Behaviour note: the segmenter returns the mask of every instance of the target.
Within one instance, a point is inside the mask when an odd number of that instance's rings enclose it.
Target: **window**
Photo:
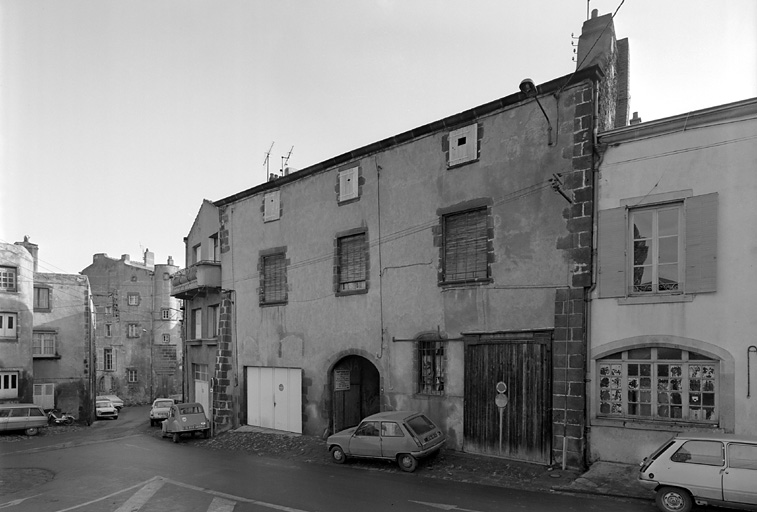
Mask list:
[[[195,381],[199,381],[208,382],[209,380],[209,366],[206,364],[197,364],[193,363],[192,365],[193,377]]]
[[[18,373],[14,372],[0,371],[0,399],[18,398]]]
[[[260,287],[259,294],[260,304],[283,304],[287,302],[287,275],[286,258],[284,253],[278,253],[276,254],[265,255],[261,257]]]
[[[684,443],[675,453],[671,455],[670,460],[674,462],[703,465],[720,466],[724,466],[724,450],[723,443],[718,441],[712,441],[692,440]]]
[[[338,189],[339,193],[338,197],[338,201],[341,202],[359,197],[359,166],[344,170],[338,172]]]
[[[112,337],[112,324],[105,324],[105,337]]]
[[[718,362],[707,357],[687,350],[659,347],[648,347],[619,352],[598,360],[599,388],[598,412],[599,416],[670,421],[684,421],[718,423]]]
[[[56,356],[56,333],[52,332],[33,332],[33,343],[32,347],[33,349],[32,353],[33,357]]]
[[[139,324],[137,324],[131,323],[127,325],[127,337],[130,338],[136,338],[140,337],[140,331]]]
[[[210,237],[212,245],[213,251],[213,261],[215,262],[219,262],[220,260],[220,247],[218,234],[216,233]]]
[[[397,422],[381,422],[381,436],[386,437],[404,437],[404,433]]]
[[[192,309],[191,339],[200,339],[202,336],[202,309]]]
[[[138,382],[138,377],[137,379],[138,374],[136,369],[127,369],[127,379],[129,383],[134,383]]]
[[[337,272],[338,276],[337,288],[337,292],[356,292],[367,291],[367,252],[366,233],[353,234],[355,235],[345,236],[337,239]]]
[[[418,393],[430,395],[443,395],[445,378],[444,371],[445,353],[444,342],[437,340],[419,340],[417,345],[418,355]]]
[[[135,292],[130,292],[127,294],[128,300],[128,305],[131,306],[138,306],[140,302],[140,297],[139,293]]]
[[[113,306],[111,305],[106,305],[105,308],[105,315],[111,316],[112,314],[113,316]]]
[[[448,167],[451,167],[472,161],[475,161],[478,157],[478,128],[477,124],[473,124],[450,132],[449,137],[449,150]]]
[[[162,308],[161,311],[161,316],[162,320],[171,320],[171,310],[168,308]]]
[[[378,437],[379,435],[380,422],[376,421],[367,421],[362,423],[354,433],[355,436],[359,436]]]
[[[618,297],[627,303],[676,301],[689,300],[683,295],[716,291],[717,224],[718,193],[692,197],[690,190],[622,200],[620,208],[599,211],[598,261],[599,265],[599,294],[601,298]]]
[[[489,266],[488,257],[489,247],[488,212],[487,208],[477,209],[443,216],[443,270],[442,283],[450,283],[489,280]]]
[[[34,293],[33,306],[34,310],[51,310],[50,294],[51,290],[49,288],[41,287],[34,287]]]
[[[744,469],[757,470],[757,445],[751,444],[746,444],[730,443],[728,446],[728,463],[729,467],[737,469]]]
[[[103,369],[106,371],[115,371],[115,360],[114,353],[112,348],[103,348]]]
[[[201,259],[201,246],[202,245],[198,244],[193,247],[192,252],[192,264],[197,263],[202,260]]]
[[[220,309],[219,305],[213,305],[208,307],[208,334],[207,332],[209,338],[214,338],[219,335],[220,319]]]
[[[264,212],[264,222],[279,220],[280,216],[280,190],[276,190],[264,194],[264,200],[263,198],[264,206],[263,208]]]
[[[170,338],[170,334],[164,334],[162,335],[163,343],[166,344],[170,343],[171,339]]]
[[[17,269],[14,267],[0,266],[0,291],[13,292],[17,290],[16,279],[17,273]]]
[[[17,313],[0,313],[0,338],[16,338],[17,330]]]

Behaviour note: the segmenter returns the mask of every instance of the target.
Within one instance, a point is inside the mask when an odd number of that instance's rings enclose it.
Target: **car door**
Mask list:
[[[397,422],[391,421],[381,421],[381,437],[382,457],[395,458],[398,453],[406,453],[410,452],[412,447],[409,445],[414,445],[411,439],[403,431],[401,427]]]
[[[727,449],[727,466],[723,474],[723,499],[728,502],[739,503],[757,504],[757,457],[757,444],[741,443],[729,443]]]
[[[723,443],[719,441],[703,440],[688,440],[670,456],[668,464],[662,465],[669,465],[667,470],[654,471],[660,474],[659,479],[668,485],[673,485],[689,489],[695,497],[722,500],[722,474],[725,468],[725,453]]]
[[[381,445],[379,433],[380,421],[364,421],[358,427],[350,440],[349,449],[349,453],[354,456],[375,457],[382,457]]]
[[[28,422],[29,408],[27,407],[12,408],[9,420],[8,430],[22,430],[26,428],[27,420]]]
[[[9,430],[10,409],[0,409],[0,431],[4,431]]]

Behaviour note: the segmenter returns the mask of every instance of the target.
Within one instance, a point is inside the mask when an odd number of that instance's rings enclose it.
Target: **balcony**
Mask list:
[[[204,296],[212,292],[220,290],[221,286],[221,262],[201,261],[187,268],[181,270],[173,274],[171,279],[172,283],[172,288],[171,295],[179,299],[190,300],[199,296]]]

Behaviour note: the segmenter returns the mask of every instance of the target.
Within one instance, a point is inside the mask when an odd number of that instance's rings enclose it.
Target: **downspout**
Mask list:
[[[384,333],[383,296],[383,290],[382,281],[383,277],[382,256],[381,245],[382,247],[381,236],[381,213],[380,190],[380,180],[381,166],[377,163],[377,158],[374,154],[374,160],[377,176],[377,225],[378,235],[377,240],[379,275],[379,288],[380,314],[380,351],[376,354],[376,358],[380,360],[383,356],[384,344]]]

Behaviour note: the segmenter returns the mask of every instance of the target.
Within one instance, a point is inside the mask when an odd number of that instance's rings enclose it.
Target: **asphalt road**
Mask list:
[[[441,510],[468,512],[535,511],[581,511],[650,512],[656,509],[649,503],[553,493],[541,493],[426,478],[417,473],[384,472],[348,466],[310,464],[298,461],[203,449],[187,440],[178,444],[162,438],[150,427],[144,407],[124,409],[119,419],[96,422],[93,427],[60,435],[41,436],[10,443],[0,443],[0,475],[27,475],[28,486],[0,495],[0,510],[12,512],[64,512],[69,511],[98,512],[156,512],[160,511],[205,512],[281,511],[288,512],[370,512],[389,511],[430,512]]]

